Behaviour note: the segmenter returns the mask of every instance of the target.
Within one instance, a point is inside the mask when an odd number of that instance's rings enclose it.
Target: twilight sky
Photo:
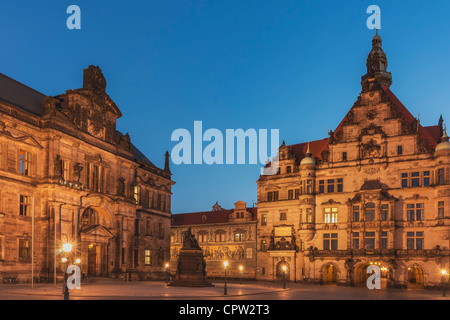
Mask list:
[[[108,83],[107,92],[124,114],[118,122],[118,130],[129,133],[134,144],[158,166],[163,167],[165,150],[171,151],[176,144],[170,140],[172,132],[181,127],[193,132],[194,121],[203,121],[203,129],[216,128],[225,133],[225,129],[280,129],[280,140],[292,144],[325,138],[329,128],[334,130],[356,99],[360,91],[360,80],[365,71],[365,62],[374,32],[366,28],[367,6],[374,4],[381,8],[381,34],[393,81],[392,90],[414,116],[419,114],[422,125],[436,125],[441,113],[446,121],[450,119],[450,30],[449,26],[450,0],[404,1],[399,0],[381,1],[350,0],[342,1],[286,0],[281,1],[253,0],[163,0],[103,1],[67,0],[1,0],[0,5],[0,72],[5,74],[47,95],[57,95],[82,86],[82,70],[90,65],[97,65],[101,67]],[[235,201],[244,200],[250,206],[255,202],[260,165],[172,165],[173,180],[177,182],[173,189],[172,208],[173,213],[209,210],[217,200],[224,208],[232,208]],[[81,8],[81,30],[67,30],[67,7],[74,4]]]

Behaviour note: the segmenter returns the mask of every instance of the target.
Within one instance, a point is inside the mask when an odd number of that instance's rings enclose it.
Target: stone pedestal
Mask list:
[[[189,229],[185,234],[183,245],[183,247],[180,251],[177,266],[177,271],[174,280],[168,285],[172,286],[195,287],[206,287],[213,286],[210,282],[206,280],[206,263],[203,255],[203,251],[199,246],[197,241]]]

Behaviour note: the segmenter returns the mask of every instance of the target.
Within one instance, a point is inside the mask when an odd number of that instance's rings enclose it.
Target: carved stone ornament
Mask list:
[[[369,175],[373,175],[381,171],[380,170],[379,168],[366,168],[365,170],[364,168],[364,173],[368,174]]]
[[[428,197],[424,196],[422,196],[419,194],[415,194],[412,196],[404,199],[407,200],[428,200]]]
[[[77,162],[74,166],[73,168],[73,172],[74,180],[80,183],[81,173],[83,170],[84,169],[82,165],[81,167],[81,164]]]
[[[367,119],[372,120],[374,120],[376,118],[377,114],[376,110],[370,110],[366,115]]]
[[[95,91],[105,92],[107,83],[105,78],[101,70],[98,66],[96,66],[90,65],[87,70],[86,68],[84,71],[83,88],[87,89],[91,89]]]
[[[381,155],[380,150],[381,152],[381,146],[377,144],[378,143],[374,140],[372,139],[366,143],[361,145],[362,153],[364,158],[369,158],[380,157]]]
[[[332,199],[330,199],[326,202],[323,202],[322,205],[337,205],[341,204],[341,203]]]

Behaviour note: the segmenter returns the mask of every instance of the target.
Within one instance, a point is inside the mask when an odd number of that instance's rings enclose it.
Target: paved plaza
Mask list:
[[[224,296],[224,282],[215,282],[215,287],[199,288],[171,287],[164,282],[122,282],[106,279],[82,284],[81,290],[70,290],[70,300],[221,300],[225,299],[230,300],[435,300],[450,299],[450,291],[444,298],[442,290],[426,290],[392,289],[370,290],[364,287],[351,287],[311,285],[288,283],[284,290],[282,284],[267,282],[227,283],[227,296]],[[52,284],[36,284],[33,289],[30,284],[0,285],[0,300],[63,300],[62,289],[62,283],[58,283],[56,287]]]

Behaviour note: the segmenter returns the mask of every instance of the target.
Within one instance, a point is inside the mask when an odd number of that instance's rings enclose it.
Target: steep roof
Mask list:
[[[410,124],[414,122],[416,119],[387,86],[384,86],[383,89],[393,104],[397,107],[399,112],[402,116],[404,120]],[[426,140],[428,142],[428,146],[434,148],[439,143],[440,137],[437,139],[426,129],[419,123],[418,129],[419,137]],[[433,128],[431,131],[433,132]]]
[[[0,74],[0,101],[7,103],[29,112],[36,115],[41,116],[44,114],[44,110],[41,104],[46,96],[43,94],[1,73]]]

